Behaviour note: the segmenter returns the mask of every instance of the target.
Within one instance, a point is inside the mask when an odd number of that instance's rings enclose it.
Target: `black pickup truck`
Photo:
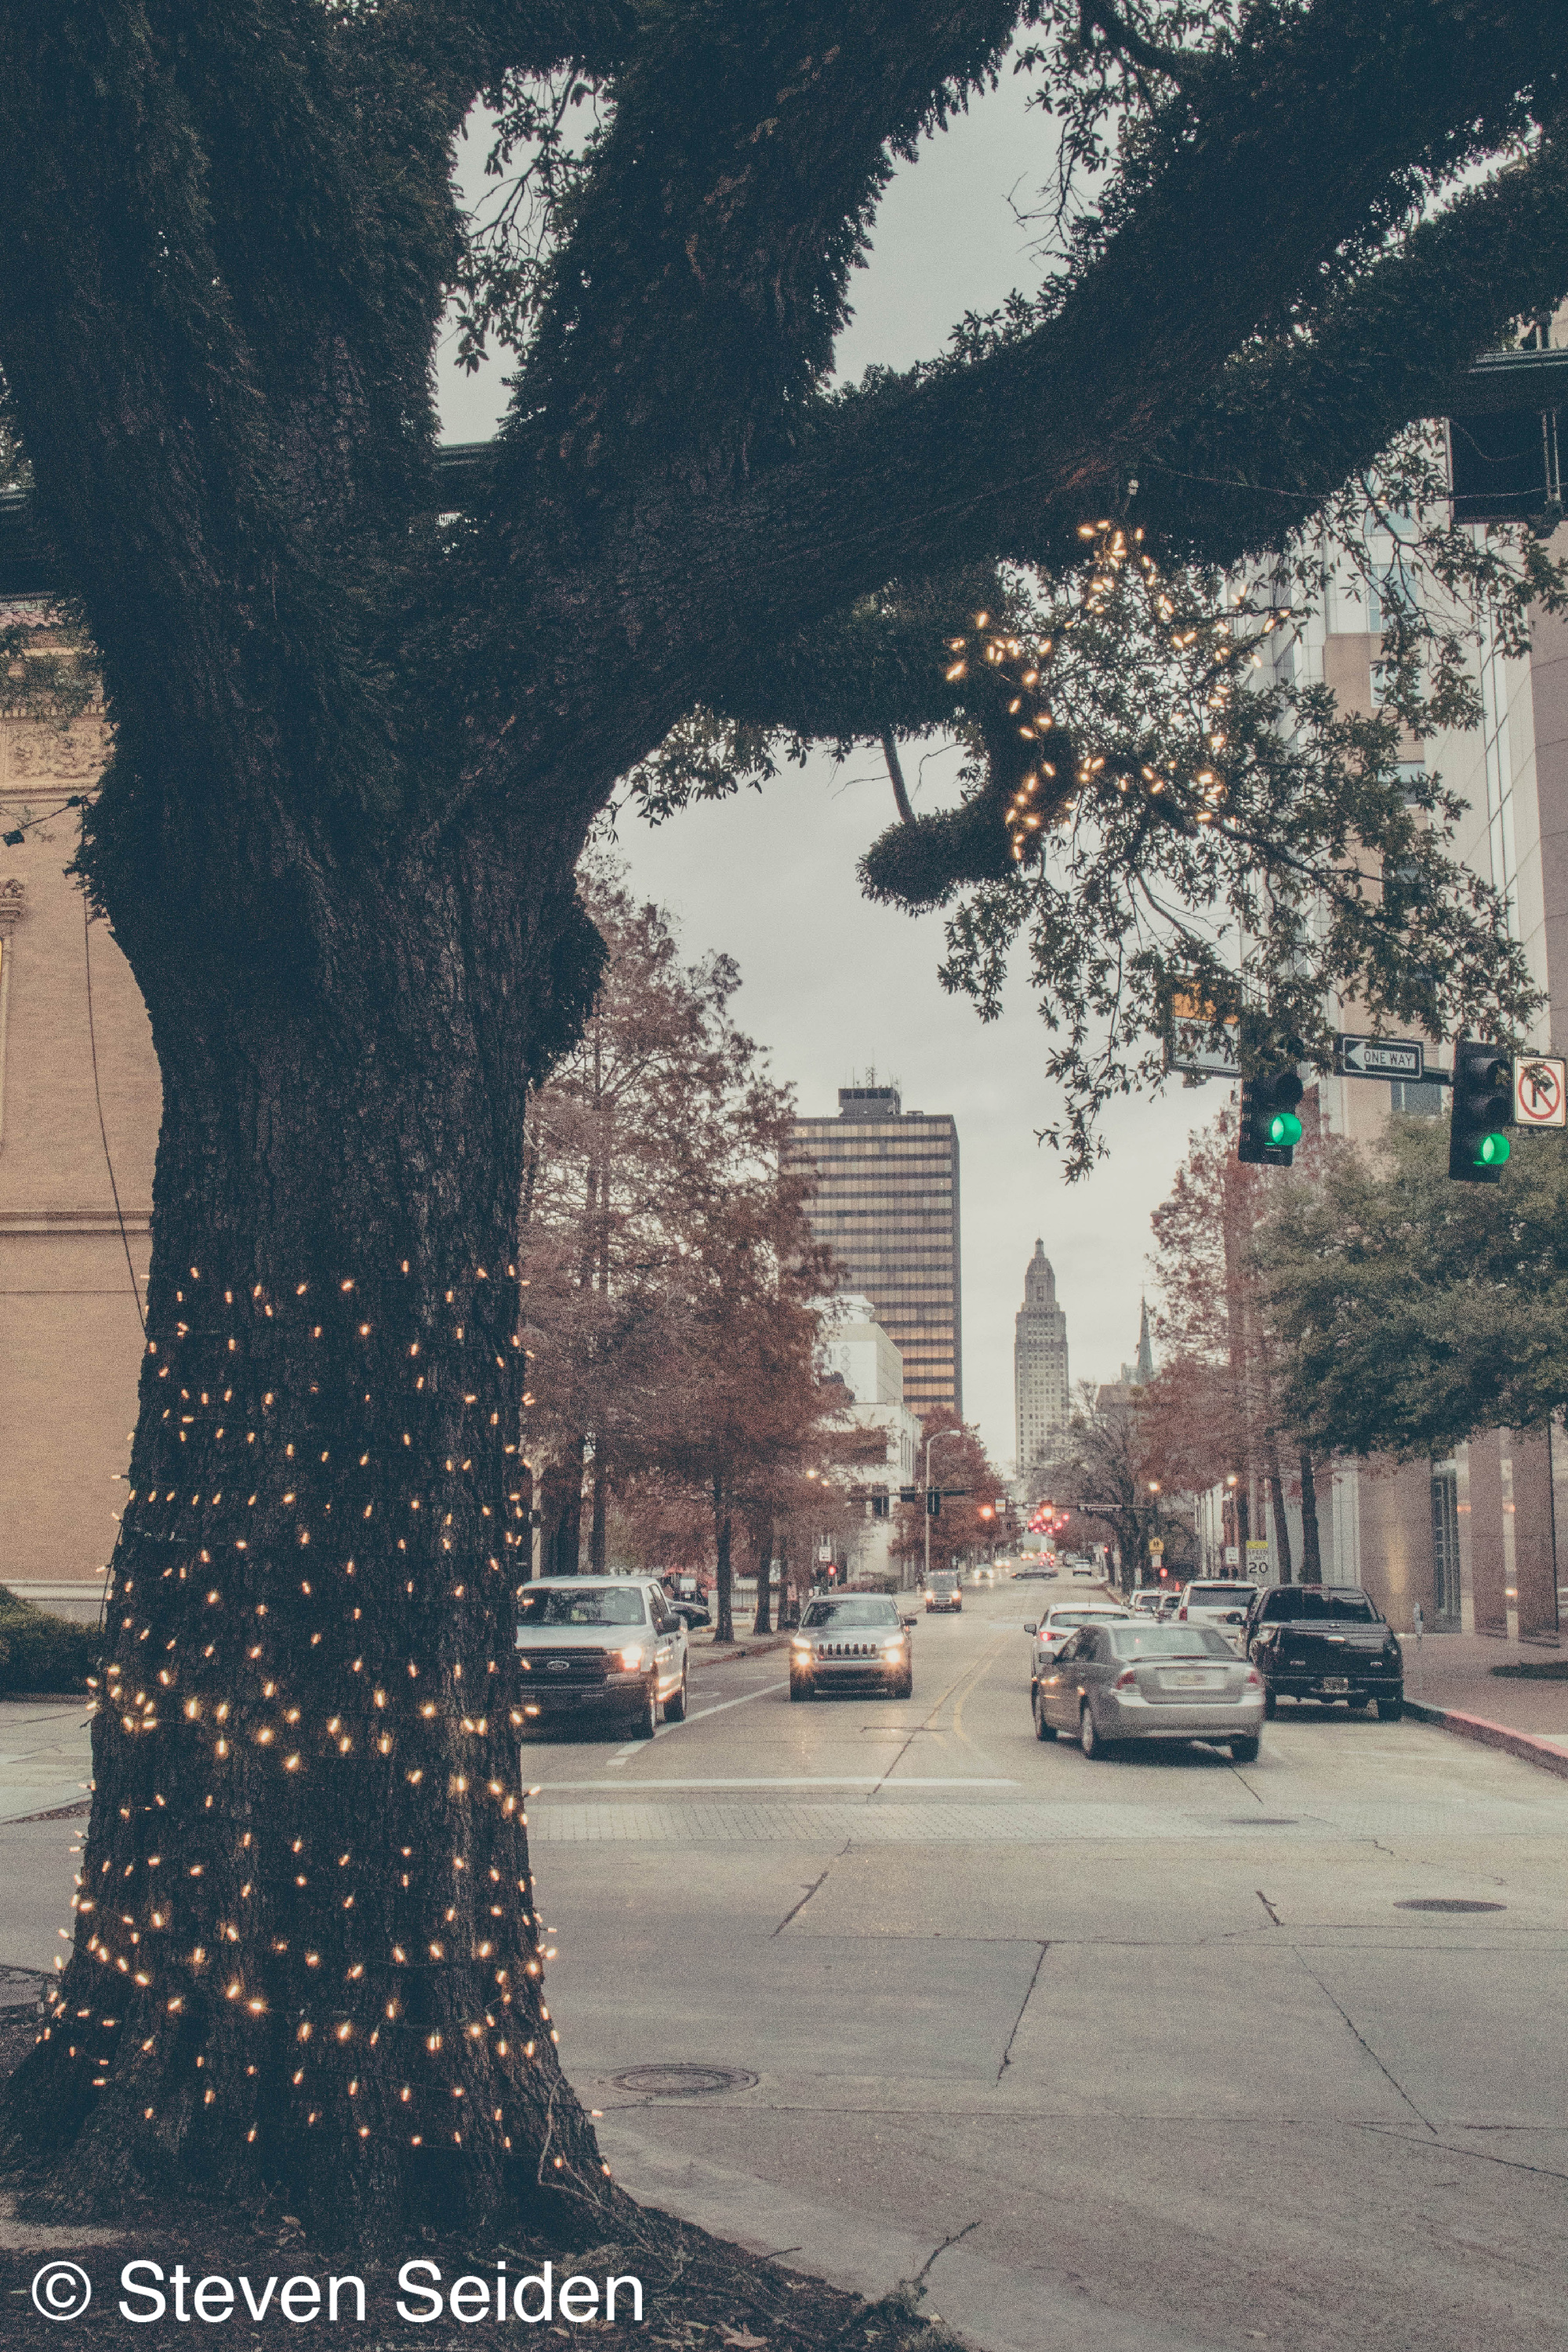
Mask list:
[[[1245,1651],[1264,1679],[1266,1717],[1274,1717],[1280,1696],[1328,1705],[1342,1700],[1352,1710],[1364,1709],[1375,1698],[1380,1720],[1399,1720],[1404,1709],[1403,1653],[1397,1638],[1361,1588],[1288,1584],[1261,1591],[1251,1604],[1241,1637]]]

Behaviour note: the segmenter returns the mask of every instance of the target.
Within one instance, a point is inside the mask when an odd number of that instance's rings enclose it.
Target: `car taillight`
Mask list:
[[[1262,1678],[1255,1667],[1249,1666],[1245,1678],[1245,1686],[1251,1686],[1261,1687]]]
[[[1136,1676],[1134,1670],[1128,1667],[1117,1678],[1113,1687],[1118,1690],[1130,1688],[1135,1685]]]
[[[1178,1619],[1182,1622],[1186,1622],[1188,1615],[1188,1612],[1184,1602],[1177,1612]]]

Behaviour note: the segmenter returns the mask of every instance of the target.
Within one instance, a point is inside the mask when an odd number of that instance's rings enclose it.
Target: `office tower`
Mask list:
[[[797,1119],[789,1150],[790,1169],[814,1176],[816,1191],[806,1210],[814,1237],[832,1247],[844,1267],[841,1287],[865,1295],[903,1358],[904,1402],[917,1415],[945,1407],[962,1415],[961,1286],[959,1224],[959,1146],[952,1117],[904,1111],[896,1087],[868,1086],[839,1089],[837,1117]]]

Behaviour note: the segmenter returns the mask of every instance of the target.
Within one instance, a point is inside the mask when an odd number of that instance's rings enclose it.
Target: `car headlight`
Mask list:
[[[648,1662],[647,1649],[641,1644],[631,1644],[621,1649],[618,1654],[620,1665],[625,1671],[637,1671],[644,1667]]]
[[[882,1645],[885,1653],[890,1654],[902,1650],[905,1645],[905,1636],[900,1633],[886,1640]]]
[[[797,1633],[792,1637],[791,1649],[808,1654],[812,1647],[810,1637]]]

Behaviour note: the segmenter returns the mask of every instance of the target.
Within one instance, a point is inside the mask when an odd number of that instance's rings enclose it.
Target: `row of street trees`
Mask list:
[[[742,1540],[758,1564],[759,1624],[769,1622],[768,1561],[781,1556],[805,1564],[808,1522],[826,1528],[851,1507],[822,1472],[855,1464],[868,1449],[842,1416],[842,1389],[817,1368],[822,1305],[837,1281],[831,1255],[814,1242],[804,1211],[806,1185],[783,1170],[794,1098],[768,1076],[760,1050],[731,1017],[739,969],[722,955],[683,964],[667,913],[634,899],[614,865],[601,856],[585,867],[583,896],[607,948],[603,982],[580,1038],[529,1100],[521,1218],[525,1341],[531,1351],[524,1437],[547,1573],[609,1564],[613,1532],[637,1564],[713,1565],[721,1638],[732,1632],[732,1575]]]

